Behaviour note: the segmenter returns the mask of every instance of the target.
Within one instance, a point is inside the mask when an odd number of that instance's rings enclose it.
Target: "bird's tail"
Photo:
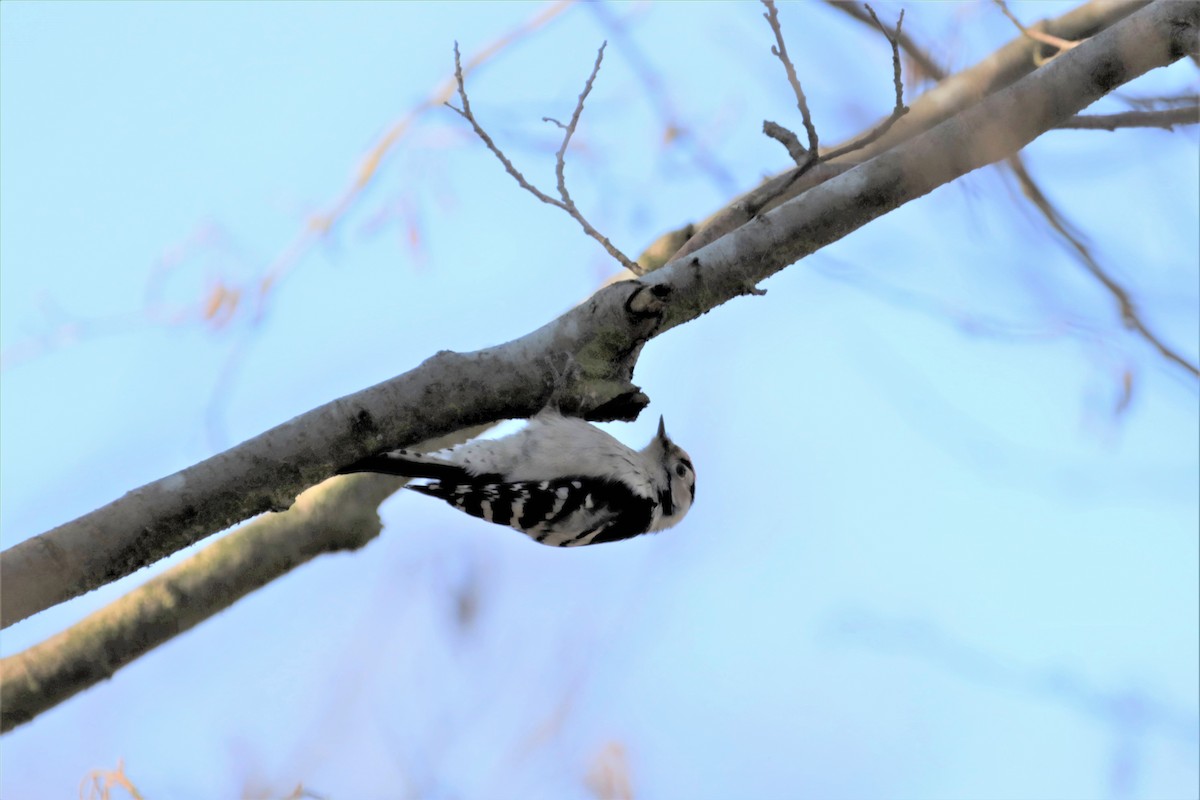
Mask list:
[[[433,456],[416,453],[405,450],[397,450],[364,458],[339,470],[339,474],[367,472],[378,473],[414,478],[424,478],[452,482],[468,478],[468,474],[463,467]]]

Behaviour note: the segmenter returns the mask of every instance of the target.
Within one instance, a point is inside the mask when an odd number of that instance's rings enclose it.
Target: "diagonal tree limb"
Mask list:
[[[633,415],[648,401],[629,380],[644,341],[748,292],[759,281],[876,218],[968,172],[1016,153],[1032,140],[1127,81],[1195,52],[1200,3],[1158,0],[1018,82],[929,131],[809,191],[802,201],[787,202],[703,249],[658,270],[651,277],[662,316],[633,313],[646,283],[614,284],[537,331],[507,344],[468,354],[442,352],[407,374],[320,407],[212,458],[135,491],[108,506],[0,553],[3,617],[5,625],[112,580],[261,511],[289,506],[297,493],[365,455],[501,418],[529,416],[556,395],[565,409],[599,419]]]
[[[540,329],[507,344],[467,354],[442,351],[407,373],[310,411],[193,466],[132,491],[119,500],[0,553],[0,623],[5,627],[38,611],[115,580],[218,531],[263,512],[287,510],[300,492],[334,474],[338,468],[370,454],[439,436],[470,426],[510,418],[528,418],[555,398],[562,409],[599,419],[632,418],[649,400],[630,382],[637,351],[659,324],[656,316],[633,312],[627,304],[647,287],[630,284],[609,287]]]
[[[0,660],[0,732],[6,732],[67,699],[87,687],[112,676],[115,671],[170,638],[185,631],[282,574],[324,552],[359,548],[379,534],[382,526],[376,508],[403,480],[369,475],[370,481],[360,481],[358,476],[346,476],[324,482],[302,494],[292,509],[282,514],[269,514],[215,543],[61,633],[22,652]],[[332,519],[324,514],[328,508],[338,508],[341,513]],[[355,518],[347,518],[345,511],[359,510]],[[353,495],[350,502],[341,502],[346,494]]]
[[[1122,286],[1101,266],[1081,239],[1071,231],[1069,226],[1027,170],[1018,153],[1007,159],[1008,165],[1020,184],[1023,194],[1038,210],[1052,229],[1070,248],[1084,267],[1115,299],[1124,326],[1136,332],[1152,345],[1161,356],[1186,370],[1195,377],[1200,378],[1200,367],[1190,362],[1165,343],[1149,329],[1139,313],[1128,291]]]
[[[787,170],[733,201],[696,227],[696,234],[677,251],[676,257],[682,257],[712,242],[746,222],[858,163],[873,157],[933,127],[1035,70],[1034,57],[1041,46],[1021,34],[975,65],[945,78],[911,103],[909,112],[881,138],[853,154],[853,159],[820,165],[796,180],[797,168]],[[1096,34],[1148,4],[1151,0],[1093,0],[1057,18],[1045,21],[1043,30],[1064,38],[1082,39]]]
[[[0,661],[0,733],[10,730],[95,684],[109,678],[123,666],[232,605],[246,595],[320,555],[358,549],[380,534],[382,526],[377,510],[381,502],[404,486],[406,480],[384,475],[336,476],[303,492],[289,511],[260,517],[51,638]],[[433,450],[455,445],[485,430],[485,425],[421,445],[420,450]]]
[[[1087,247],[1049,200],[1029,172],[1021,156],[1018,152],[1004,162],[1017,180],[1026,199],[1036,207],[1053,231],[1067,243],[1083,265],[1113,296],[1117,303],[1124,326],[1139,334],[1165,358],[1200,378],[1200,369],[1167,345],[1149,329],[1137,310],[1128,291],[1112,278],[1098,263]],[[1063,128],[1090,128],[1110,130],[1129,125],[1164,127],[1170,129],[1173,124],[1200,124],[1200,107],[1193,98],[1188,105],[1159,111],[1129,112],[1124,114],[1073,116],[1058,127]],[[897,31],[896,39],[912,59],[927,67],[935,77],[942,78],[940,69],[916,42]],[[830,2],[833,6],[870,25],[878,26],[878,21],[865,11],[859,11],[854,3]],[[1027,36],[1031,33],[1015,19],[1002,0],[996,0],[1001,9]],[[1036,41],[1045,41],[1035,36],[1029,36]]]
[[[1133,77],[1132,69],[1158,47],[1173,62],[1197,49],[1193,26],[1200,13],[1200,4],[1157,0],[1024,78],[912,140],[807,191],[802,201],[788,202],[699,251],[675,260],[664,269],[664,279],[674,279],[685,263],[711,261],[713,254],[760,253],[758,242],[765,237],[787,259],[804,256],[846,233],[844,229],[865,225],[864,212],[871,219],[895,207],[896,195],[887,188],[893,182],[904,203],[972,170],[1014,154],[1040,134],[1076,112],[1063,113],[1065,104],[1084,107]],[[849,187],[855,188],[849,197],[836,197]],[[759,281],[764,275],[753,269],[750,277]],[[670,309],[680,308],[678,294]],[[833,214],[835,221],[818,214]],[[1148,38],[1135,45],[1141,34]]]
[[[271,579],[257,557],[249,558],[241,550],[224,548],[259,537],[274,536],[274,543],[264,544],[263,558],[278,557],[283,572],[303,562],[295,553],[311,555],[332,549],[358,546],[374,535],[378,525],[373,510],[380,499],[393,491],[400,482],[375,476],[353,476],[328,482],[302,495],[292,511],[262,518],[214,545],[187,563],[204,561],[182,576],[178,567],[71,629],[65,634],[0,663],[0,704],[5,710],[5,730],[106,676],[124,663]],[[181,601],[186,613],[175,617],[163,613],[166,607]],[[675,267],[688,271],[713,269],[713,265],[697,266],[689,262]],[[240,560],[236,569],[229,571],[218,568],[224,561]],[[249,580],[243,590],[225,582],[237,580]],[[225,577],[213,584],[209,571]],[[644,309],[645,303],[627,303]],[[170,576],[171,586],[162,584]],[[1183,22],[1195,25],[1195,18]]]

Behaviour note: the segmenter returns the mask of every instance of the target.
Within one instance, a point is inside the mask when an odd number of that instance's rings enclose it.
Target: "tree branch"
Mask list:
[[[609,287],[546,326],[508,344],[468,354],[443,351],[403,375],[322,406],[184,470],[137,489],[117,501],[0,553],[0,626],[5,627],[39,611],[127,575],[209,535],[262,512],[287,510],[298,493],[334,474],[338,468],[370,454],[432,438],[475,424],[532,416],[554,398],[562,409],[598,419],[633,418],[649,400],[630,382],[637,350],[656,328],[657,317],[635,314],[625,307],[631,297],[647,289],[638,283]],[[430,400],[454,395],[455,405]]]
[[[1028,27],[1022,24],[1007,6],[1006,0],[994,0],[994,2],[1008,19],[1027,37],[1034,41],[1054,47],[1060,52],[1064,52],[1078,45],[1079,41],[1073,41],[1049,34],[1036,27]]]
[[[1008,158],[1008,165],[1020,184],[1024,195],[1039,211],[1053,230],[1070,248],[1084,267],[1112,296],[1117,303],[1123,325],[1139,334],[1165,358],[1189,372],[1195,377],[1200,378],[1200,368],[1190,362],[1166,344],[1148,328],[1137,309],[1129,292],[1107,273],[1080,238],[1071,231],[1069,226],[1029,173],[1018,154]]]
[[[1049,226],[1072,250],[1087,270],[1112,294],[1118,305],[1123,324],[1146,339],[1163,357],[1199,377],[1198,368],[1164,343],[1147,326],[1137,310],[1128,292],[1107,274],[1078,236],[1072,231],[1035,181],[1018,152],[1006,159],[1006,164],[1017,180],[1025,197],[1038,209]],[[1185,102],[1184,106],[1163,110],[1107,115],[1073,116],[1057,128],[1090,128],[1114,130],[1118,127],[1137,125],[1170,128],[1173,124],[1200,123],[1200,101],[1193,97],[1171,98],[1171,102]],[[897,30],[894,38],[889,36],[895,49],[897,39],[913,59],[933,70],[932,74],[939,76],[939,69],[917,44]],[[874,13],[858,12],[855,4],[834,2],[833,6],[868,24],[881,27]],[[996,0],[1002,9],[1024,33],[1029,33],[1015,19],[1001,0]]]
[[[466,91],[457,41],[454,48],[455,60],[455,75],[462,106],[460,110],[447,101],[446,105],[469,122],[475,132],[520,186],[541,201],[565,211],[570,217],[578,222],[588,236],[601,244],[608,253],[624,267],[637,275],[643,274],[641,267],[622,253],[607,237],[602,234],[585,218],[569,195],[565,178],[565,155],[583,110],[586,99],[590,93],[600,68],[607,42],[603,43],[599,49],[593,69],[587,80],[567,125],[546,116],[543,121],[552,122],[564,131],[562,143],[556,155],[556,176],[560,200],[551,197],[529,182],[486,132],[473,114]]]
[[[119,577],[257,512],[289,506],[294,495],[360,457],[498,418],[531,415],[557,393],[568,410],[607,418],[636,411],[646,400],[629,380],[643,342],[748,291],[755,283],[874,219],[966,173],[1010,155],[1121,84],[1195,51],[1200,4],[1159,0],[955,118],[809,191],[802,201],[788,201],[714,243],[653,273],[655,295],[665,294],[661,317],[640,317],[627,310],[636,293],[650,290],[645,283],[624,283],[604,288],[583,304],[522,339],[471,354],[441,353],[404,375],[309,412],[221,454],[136,491],[106,507],[0,553],[0,578],[5,625]],[[429,398],[448,396],[454,403],[432,403]],[[563,376],[564,358],[572,368]]]
[[[897,29],[895,37],[901,48],[926,76],[936,81],[940,81],[946,77],[946,72],[925,50],[918,46],[909,35],[901,30]],[[877,25],[874,15],[870,13],[855,0],[825,0],[828,6],[844,13],[868,25]]]
[[[805,158],[796,162],[800,173],[807,171],[819,158],[819,140],[803,90],[794,66],[788,54],[781,27],[778,18],[778,13],[773,0],[761,0],[768,11],[762,15],[767,21],[775,38],[775,43],[770,50],[782,63],[802,118],[808,141],[808,147],[804,150]],[[791,138],[798,145],[794,133]],[[789,153],[794,149],[790,146]]]
[[[884,120],[863,136],[855,139],[849,143],[822,154],[821,159],[825,161],[831,161],[860,150],[883,137],[909,110],[903,101],[903,87],[901,61],[899,53],[899,39],[902,33],[902,27],[905,11],[901,11],[894,31],[889,31],[881,22],[869,4],[863,4],[874,26],[887,38],[892,50],[893,60],[893,81],[895,96],[895,102],[892,113]]]
[[[1073,116],[1057,127],[1061,129],[1083,129],[1113,131],[1123,128],[1138,127],[1154,127],[1172,131],[1175,125],[1191,125],[1200,124],[1200,103],[1156,111],[1140,111],[1109,114],[1079,115]]]
[[[854,154],[853,162],[865,161],[931,128],[1035,70],[1034,56],[1039,44],[1022,35],[1017,37],[975,65],[946,78],[912,102],[908,113],[880,138]],[[797,181],[795,168],[787,170],[738,198],[697,226],[696,232],[675,254],[681,258],[716,240],[765,211],[770,210],[855,165],[848,157],[835,162],[818,165]],[[1087,38],[1107,28],[1148,4],[1151,0],[1093,0],[1043,25],[1043,30],[1067,38]]]
[[[26,650],[0,660],[0,733],[13,729],[94,684],[111,677],[118,669],[235,603],[239,599],[322,554],[359,549],[380,534],[382,525],[376,509],[407,482],[392,476],[366,474],[334,477],[303,492],[289,511],[262,516],[53,637]],[[419,451],[435,450],[461,443],[487,429],[485,425],[420,445]]]

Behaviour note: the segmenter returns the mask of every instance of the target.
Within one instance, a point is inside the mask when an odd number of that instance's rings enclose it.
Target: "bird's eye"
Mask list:
[[[678,464],[675,469],[676,475],[683,478],[686,474],[686,467],[682,464]]]

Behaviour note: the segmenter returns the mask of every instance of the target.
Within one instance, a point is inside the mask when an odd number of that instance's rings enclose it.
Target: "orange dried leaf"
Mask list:
[[[202,318],[206,320],[211,320],[217,314],[225,300],[226,290],[223,284],[218,283],[213,288],[206,300],[202,308]]]

